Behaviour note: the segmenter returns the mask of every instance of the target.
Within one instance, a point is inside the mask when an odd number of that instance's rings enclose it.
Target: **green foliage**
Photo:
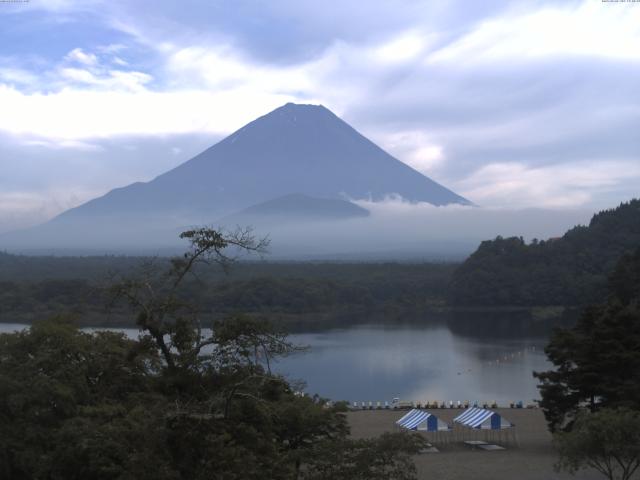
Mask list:
[[[87,478],[82,476],[72,476],[59,470],[72,463],[84,448],[90,457],[96,448],[105,453],[107,457],[97,470],[109,469],[105,462],[111,454],[116,455],[118,450],[109,453],[106,434],[113,433],[112,442],[120,442],[119,436],[113,432],[119,422],[128,417],[137,422],[135,404],[143,405],[152,397],[150,378],[157,372],[158,358],[152,349],[127,339],[123,335],[109,332],[90,334],[80,332],[71,324],[61,319],[34,324],[28,331],[0,335],[0,439],[3,478],[20,479],[43,478]],[[71,442],[81,428],[94,437],[83,436],[80,443]],[[118,478],[111,476],[99,475],[94,478]],[[104,428],[104,438],[100,432]]]
[[[61,318],[33,325],[28,331],[0,335],[0,478],[19,480],[113,480],[296,479],[312,471],[315,464],[328,464],[323,456],[338,448],[345,449],[344,465],[335,463],[336,472],[353,472],[357,478],[415,479],[409,455],[415,451],[416,441],[380,439],[380,443],[350,441],[343,404],[332,405],[319,398],[300,395],[283,378],[270,372],[270,360],[297,350],[269,322],[237,314],[202,328],[198,308],[181,287],[199,263],[229,264],[223,249],[231,245],[247,250],[259,250],[262,246],[250,236],[220,236],[215,232],[203,229],[186,232],[192,246],[184,256],[159,266],[148,261],[135,276],[120,279],[111,289],[115,300],[123,300],[142,331],[137,341],[112,332],[85,333]],[[379,448],[380,459],[375,461],[369,449]]]
[[[386,438],[374,441],[349,441],[343,405],[328,405],[321,399],[297,395],[282,378],[268,373],[254,358],[255,348],[269,348],[268,334],[248,321],[221,325],[216,338],[224,341],[195,364],[181,361],[173,371],[163,367],[161,351],[152,344],[128,339],[113,333],[83,333],[62,319],[40,323],[21,333],[0,335],[0,477],[21,480],[45,478],[54,480],[107,479],[154,479],[257,478],[290,479],[316,472],[315,464],[330,465],[337,472],[335,478],[374,478],[411,479],[414,471],[409,455],[415,451],[416,441]],[[343,465],[333,457],[342,451]]]
[[[594,413],[583,411],[576,419],[574,426],[570,432],[557,433],[554,437],[554,442],[560,456],[560,460],[556,466],[557,470],[565,470],[574,473],[585,467],[595,468],[610,480],[629,480],[640,465],[640,412],[627,409],[603,409]]]
[[[424,437],[413,433],[403,432],[401,433],[386,433],[378,438],[363,439],[355,441],[325,442],[318,443],[314,450],[315,455],[307,467],[302,477],[306,480],[385,480],[389,479],[410,480],[415,478],[416,471],[415,466],[410,456],[418,453],[427,445]]]
[[[497,305],[532,306],[555,305],[583,305],[606,297],[606,281],[621,256],[632,251],[640,244],[640,200],[633,200],[612,210],[602,211],[593,217],[588,227],[579,226],[570,230],[561,238],[539,241],[535,240],[527,245],[522,238],[505,238],[499,237],[492,241],[485,241],[454,273],[450,288],[450,301],[456,305],[488,306]]]
[[[202,316],[222,316],[239,312],[269,317],[284,324],[289,328],[314,328],[342,326],[348,321],[369,320],[376,315],[386,319],[395,320],[404,316],[420,317],[422,313],[436,311],[444,305],[447,285],[455,264],[407,264],[289,263],[237,262],[227,277],[201,263],[196,266],[197,277],[188,277],[180,286],[180,294],[185,301],[198,306]],[[75,313],[84,325],[113,326],[135,326],[135,319],[131,318],[127,309],[116,306],[107,311],[108,291],[113,276],[106,277],[110,269],[117,278],[139,277],[141,272],[122,257],[108,257],[111,262],[99,257],[15,257],[8,254],[5,264],[0,255],[0,321],[26,323],[61,312]],[[137,258],[137,264],[146,262],[148,269],[163,272],[171,267],[169,260],[161,258],[151,259]]]
[[[640,410],[640,248],[632,255],[623,256],[611,278],[609,300],[604,304],[587,308],[573,329],[557,329],[545,350],[550,361],[557,369],[534,374],[541,380],[540,391],[542,398],[541,404],[552,431],[561,428],[570,428],[572,421],[581,407],[588,406],[592,411],[602,407],[628,407]]]

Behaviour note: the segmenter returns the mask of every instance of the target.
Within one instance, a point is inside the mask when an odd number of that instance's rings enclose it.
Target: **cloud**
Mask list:
[[[400,63],[414,60],[424,52],[427,46],[427,37],[418,31],[411,31],[404,33],[374,49],[374,56],[381,61],[387,63]]]
[[[197,136],[204,146],[288,101],[322,103],[402,161],[479,204],[559,207],[610,206],[638,192],[635,186],[640,139],[633,128],[640,113],[637,79],[640,74],[640,9],[633,5],[586,2],[539,2],[529,5],[507,2],[377,2],[364,7],[356,2],[311,3],[288,0],[208,5],[192,2],[31,2],[29,11],[12,9],[12,20],[27,30],[35,25],[65,22],[61,35],[81,27],[100,34],[75,43],[77,36],[38,44],[32,55],[0,55],[0,132],[11,138],[2,145],[20,145],[39,161],[43,192],[62,182],[53,169],[76,169],[75,160],[59,163],[62,153],[82,155],[86,165],[93,164],[99,180],[85,191],[105,191],[126,182],[151,177],[194,151],[182,143],[169,144],[167,139]],[[90,180],[70,174],[78,188]],[[129,151],[126,164],[117,159]],[[150,158],[164,158],[156,165]]]
[[[22,140],[22,144],[26,146],[35,146],[57,150],[63,150],[70,149],[91,152],[101,151],[102,147],[99,145],[87,142],[72,140],[67,140],[53,141],[45,139],[31,139],[27,138]]]
[[[98,51],[104,54],[116,54],[123,51],[127,49],[127,46],[119,43],[103,45],[97,47]]]
[[[298,65],[291,67],[274,67],[267,65],[254,64],[248,61],[240,53],[228,46],[223,46],[216,48],[205,48],[192,46],[175,50],[168,56],[166,67],[173,86],[177,88],[182,88],[193,85],[208,89],[231,90],[250,87],[254,91],[291,93],[309,90],[315,86],[312,80],[311,64]]]
[[[80,48],[75,48],[65,56],[65,60],[82,64],[88,66],[94,66],[98,64],[98,60],[96,55],[91,53],[86,53]]]
[[[38,191],[28,191],[0,192],[0,234],[17,229],[26,228],[44,222],[60,212],[78,205],[82,202],[82,198],[90,198],[96,192],[86,192],[81,198],[60,190],[42,190]]]
[[[269,94],[240,88],[224,92],[212,92],[200,90],[185,90],[173,92],[155,92],[141,88],[137,91],[108,91],[77,89],[66,89],[54,94],[25,94],[11,87],[0,86],[0,102],[4,107],[0,112],[0,130],[17,135],[32,135],[57,140],[80,140],[96,137],[107,138],[122,135],[163,135],[193,133],[205,133],[218,134],[229,130],[230,124],[238,128],[262,114],[290,100],[290,96],[279,94]],[[118,85],[131,81],[136,85],[136,79],[117,78]],[[60,121],[61,112],[64,112],[64,121]]]
[[[20,68],[4,67],[0,67],[0,82],[11,85],[20,85],[25,86],[37,82],[37,76],[31,72]]]
[[[410,130],[396,133],[386,134],[382,132],[377,132],[376,137],[385,147],[394,156],[418,171],[426,175],[431,175],[439,169],[446,161],[445,154],[443,146],[435,143],[424,131],[418,130]]]
[[[585,1],[578,5],[558,5],[531,12],[517,12],[483,22],[473,31],[429,56],[428,62],[494,62],[512,59],[519,62],[538,57],[550,57],[579,56],[613,58],[627,60],[640,60],[640,10],[633,4],[608,5],[595,1]]]
[[[168,135],[163,137],[126,135],[113,138],[88,138],[84,140],[54,140],[31,136],[15,136],[0,133],[0,143],[3,151],[0,163],[2,170],[0,177],[0,231],[30,226],[45,221],[67,209],[106,193],[114,187],[123,186],[139,181],[148,181],[194,156],[220,138],[209,135]]]
[[[268,233],[271,240],[271,258],[316,255],[326,258],[412,258],[446,258],[458,260],[473,252],[481,241],[501,236],[522,236],[528,241],[534,238],[544,239],[563,235],[567,230],[579,224],[588,224],[593,212],[586,209],[481,208],[456,205],[437,207],[424,203],[410,203],[397,196],[391,196],[380,202],[362,200],[355,202],[371,212],[370,217],[334,222],[315,222],[281,225],[274,224],[256,225],[256,233],[260,235]]]
[[[129,63],[122,59],[122,58],[115,56],[112,59],[113,64],[121,67],[125,67],[129,66]]]
[[[546,208],[572,208],[588,204],[595,193],[616,190],[623,183],[640,184],[640,162],[608,161],[606,162],[590,162],[570,163],[540,167],[534,167],[515,162],[505,163],[493,163],[482,167],[456,185],[461,194],[483,205],[490,206],[501,206],[508,205],[513,208],[520,208],[534,205]]]

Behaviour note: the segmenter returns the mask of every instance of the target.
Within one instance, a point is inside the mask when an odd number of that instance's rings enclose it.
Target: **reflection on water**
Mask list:
[[[492,338],[489,334],[480,338],[455,334],[445,325],[430,327],[389,327],[363,326],[312,334],[298,334],[291,336],[294,342],[311,346],[311,351],[281,360],[275,368],[291,379],[304,379],[308,383],[307,391],[329,398],[362,401],[390,400],[394,397],[417,401],[433,401],[464,400],[505,404],[520,400],[526,403],[539,397],[532,371],[550,368],[543,351],[546,340],[540,337]]]
[[[313,333],[290,335],[293,343],[311,346],[309,351],[281,359],[273,368],[291,380],[304,380],[307,385],[306,392],[337,400],[362,401],[388,401],[395,397],[416,401],[459,401],[497,402],[502,405],[519,400],[527,403],[539,397],[532,374],[534,370],[547,370],[550,366],[543,352],[546,339],[540,336],[526,336],[519,330],[509,337],[503,329],[500,335],[493,335],[490,324],[486,323],[484,328],[467,331],[458,324],[453,330],[446,324],[427,326],[355,326],[348,329]],[[26,326],[18,324],[1,324],[0,332],[16,331]],[[137,329],[118,329],[134,339],[138,336]]]

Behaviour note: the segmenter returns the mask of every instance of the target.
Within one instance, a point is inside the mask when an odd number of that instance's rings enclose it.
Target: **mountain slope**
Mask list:
[[[605,300],[607,279],[622,256],[635,250],[640,244],[640,200],[634,199],[611,210],[606,210],[594,215],[588,226],[578,226],[566,232],[562,237],[526,244],[521,237],[501,238],[483,242],[479,247],[455,272],[451,286],[452,301],[458,305],[482,305],[486,306],[503,305],[533,306],[548,305],[580,305]]]
[[[259,223],[304,222],[340,220],[369,216],[369,211],[353,203],[344,200],[316,198],[301,194],[290,194],[260,203],[247,208],[220,221],[222,225],[245,224],[255,225]]]
[[[251,206],[294,193],[322,199],[364,199],[381,200],[390,195],[399,195],[410,202],[425,202],[435,205],[458,204],[469,205],[470,202],[414,170],[385,152],[323,106],[287,104],[250,123],[190,160],[146,183],[137,183],[110,191],[105,195],[61,214],[43,226],[0,239],[0,247],[35,245],[47,247],[50,240],[57,247],[68,245],[72,240],[73,246],[114,242],[118,244],[154,241],[165,243],[176,236],[176,230],[185,225],[207,224]]]
[[[288,104],[252,122],[187,162],[147,183],[137,183],[116,190],[63,214],[62,216],[108,214],[125,212],[164,213],[200,212],[210,215],[223,214],[277,197],[295,192],[317,197],[328,198],[381,199],[390,194],[398,194],[410,201],[442,205],[454,203],[469,204],[467,200],[431,180],[389,155],[322,106]]]

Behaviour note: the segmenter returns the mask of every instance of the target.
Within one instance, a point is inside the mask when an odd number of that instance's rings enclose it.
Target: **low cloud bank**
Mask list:
[[[276,221],[272,216],[251,222],[256,235],[271,238],[270,254],[266,258],[272,260],[292,259],[343,260],[460,260],[475,250],[481,241],[499,236],[522,236],[527,240],[561,236],[567,230],[578,224],[587,224],[594,212],[585,210],[519,209],[502,209],[459,206],[435,207],[428,204],[411,204],[392,197],[383,202],[359,201],[355,203],[371,211],[370,217],[328,221],[283,221],[282,216]],[[120,253],[143,254],[174,254],[186,247],[178,238],[178,234],[191,226],[207,224],[219,228],[235,229],[236,225],[224,225],[204,219],[179,217],[147,219],[114,217],[110,218],[85,218],[80,222],[53,222],[15,234],[0,236],[0,249],[23,253],[86,254]]]
[[[543,239],[560,236],[575,225],[588,223],[594,212],[586,210],[519,209],[503,209],[459,206],[435,207],[428,204],[411,204],[394,197],[383,202],[359,201],[355,203],[371,211],[370,217],[330,222],[299,223],[286,225],[270,225],[266,222],[254,226],[258,234],[268,233],[272,241],[272,258],[296,257],[337,259],[346,258],[377,259],[432,259],[457,260],[465,257],[476,249],[481,241],[501,236],[523,236],[528,242],[534,238]]]

